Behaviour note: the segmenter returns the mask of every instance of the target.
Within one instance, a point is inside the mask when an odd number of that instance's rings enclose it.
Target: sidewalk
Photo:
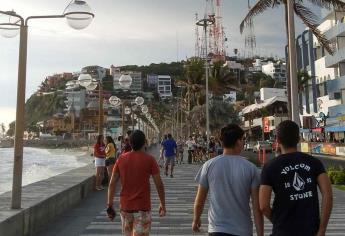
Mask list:
[[[152,184],[152,214],[153,218],[152,231],[151,235],[157,236],[180,235],[178,236],[197,235],[207,235],[207,214],[208,204],[206,203],[205,209],[202,218],[202,226],[203,232],[199,234],[193,234],[191,228],[193,213],[193,204],[196,192],[197,183],[193,180],[201,165],[193,165],[184,164],[177,167],[173,178],[163,176],[163,180],[165,185],[167,208],[167,216],[163,218],[158,218],[158,196]],[[81,235],[85,236],[106,235],[121,235],[121,225],[119,216],[113,222],[109,222],[106,216],[105,208],[106,200],[106,191],[92,193],[86,200],[74,208],[46,227],[46,229],[36,236],[74,236]],[[345,235],[345,192],[334,189],[334,205],[333,210],[326,235]],[[265,223],[265,235],[269,235],[273,226],[266,220]],[[159,153],[157,148],[154,152]],[[118,202],[118,196],[115,201]]]

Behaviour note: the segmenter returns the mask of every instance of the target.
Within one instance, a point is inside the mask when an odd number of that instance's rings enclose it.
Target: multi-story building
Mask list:
[[[242,118],[242,126],[246,133],[248,140],[266,140],[271,139],[275,137],[275,131],[277,126],[283,121],[288,119],[287,114],[287,97],[277,97],[277,96],[259,102],[248,106],[242,109],[240,115]]]
[[[115,90],[120,90],[121,88],[120,83],[119,85],[119,80],[122,74],[121,73],[121,69],[118,67],[113,66],[115,65],[111,65],[110,70],[110,75],[113,77],[114,81],[113,85]]]
[[[158,75],[152,74],[148,75],[147,76],[147,86],[150,88],[157,88],[158,80]]]
[[[66,107],[65,111],[67,111],[72,107],[73,107],[76,117],[79,117],[80,115],[80,111],[86,107],[86,90],[84,89],[77,91],[70,90],[72,91],[66,90],[65,95],[66,93],[66,99],[65,101]]]
[[[171,84],[172,84],[171,77],[167,75],[158,75],[158,83],[157,90],[160,98],[163,99],[168,99],[172,97],[172,93]]]
[[[110,71],[110,75],[113,77],[114,81],[113,85],[115,90],[122,90],[121,85],[120,87],[119,81],[123,73],[124,74],[128,74],[130,75],[132,79],[132,83],[129,89],[132,93],[142,93],[143,89],[143,84],[142,73],[140,72],[135,72],[127,71],[121,72],[121,69],[112,65],[111,64]]]
[[[285,84],[286,82],[286,64],[280,61],[279,61],[275,63],[273,62],[268,62],[267,64],[263,65],[262,66],[262,72],[267,75],[271,76],[274,80],[278,81],[281,83]]]
[[[143,90],[143,84],[142,73],[140,72],[129,72],[129,76],[130,75],[132,79],[132,83],[130,87],[130,91],[133,93],[141,93]]]
[[[321,23],[319,29],[334,46],[335,50],[334,55],[331,55],[323,48],[312,34],[310,30],[306,30],[296,38],[297,54],[297,64],[298,70],[303,70],[308,72],[311,78],[308,84],[299,89],[303,91],[299,99],[301,110],[300,112],[303,117],[302,124],[304,128],[317,130],[321,136],[325,135],[332,139],[327,131],[339,131],[336,135],[338,140],[344,137],[345,127],[341,123],[345,114],[345,39],[343,36],[345,33],[345,24],[344,20],[345,12],[332,11],[328,12],[323,12],[323,18]],[[322,139],[328,137],[321,137]]]
[[[100,80],[107,76],[107,69],[99,66],[88,66],[83,68],[82,68],[81,72],[84,73],[90,74],[91,75],[93,79]]]

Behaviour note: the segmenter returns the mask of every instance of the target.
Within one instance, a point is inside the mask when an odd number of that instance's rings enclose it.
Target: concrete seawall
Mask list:
[[[94,188],[94,165],[90,163],[90,165],[73,170],[42,181],[37,182],[23,187],[22,194],[22,209],[18,210],[14,210],[10,209],[11,201],[11,192],[7,192],[1,195],[0,196],[0,236],[32,236],[43,227],[65,211],[72,207],[86,197]]]

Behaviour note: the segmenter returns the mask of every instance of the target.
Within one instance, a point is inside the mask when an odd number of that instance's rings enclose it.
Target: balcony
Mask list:
[[[333,68],[338,67],[338,63],[343,62],[345,62],[345,48],[341,48],[340,50],[335,52],[333,56],[331,55],[327,55],[325,58],[325,64],[326,68]]]
[[[327,81],[327,90],[329,95],[329,99],[332,100],[336,99],[340,99],[339,96],[339,92],[340,94],[341,90],[345,88],[345,76],[343,76],[341,77],[336,79],[330,80]]]
[[[338,23],[338,24],[332,27],[328,30],[325,33],[326,38],[331,41],[335,41],[337,36],[345,36],[345,23]]]

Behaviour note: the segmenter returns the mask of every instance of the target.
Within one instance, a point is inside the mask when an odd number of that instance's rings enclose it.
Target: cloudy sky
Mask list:
[[[54,73],[79,71],[83,66],[92,65],[99,65],[107,68],[112,64],[120,66],[129,64],[146,65],[151,63],[168,62],[184,59],[194,55],[194,23],[195,13],[204,14],[205,10],[205,0],[87,0],[95,15],[95,18],[90,26],[84,30],[78,31],[71,29],[63,19],[36,20],[30,22],[29,33],[26,94],[27,98],[34,92],[45,77]],[[8,39],[0,37],[0,122],[8,123],[15,119],[18,54],[19,37]],[[283,17],[283,8],[267,11],[265,15],[257,17],[255,21],[255,31],[257,38],[258,51],[263,55],[283,56],[285,40]],[[244,43],[244,37],[239,34],[239,25],[247,10],[247,0],[222,0],[222,7],[223,23],[228,39],[228,53],[232,54],[234,48],[243,49]],[[61,14],[70,0],[0,0],[0,10],[14,10],[19,14],[25,17],[32,15],[53,14]],[[296,31],[300,32],[303,28],[298,22]]]

